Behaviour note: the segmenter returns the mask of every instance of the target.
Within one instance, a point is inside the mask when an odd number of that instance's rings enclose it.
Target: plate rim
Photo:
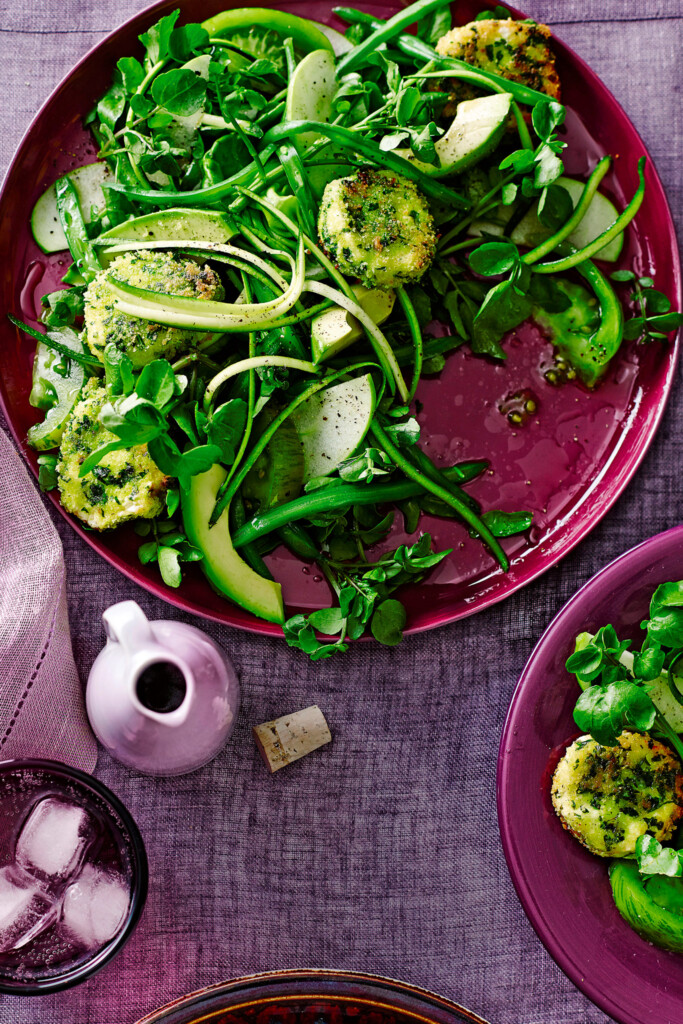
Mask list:
[[[415,1000],[459,1017],[463,1023],[468,1021],[472,1024],[489,1024],[484,1019],[455,1001],[412,983],[364,971],[344,970],[322,968],[288,968],[250,974],[226,981],[218,982],[170,1001],[139,1019],[135,1024],[163,1024],[169,1011],[191,1007],[194,1002],[200,1009],[202,1001],[222,992],[237,994],[242,989],[247,990],[261,986],[282,984],[305,983],[318,981],[322,984],[336,983],[340,985],[366,984],[369,988],[390,993],[400,993]],[[386,1006],[401,1013],[401,1008],[387,998]],[[217,1009],[217,1013],[230,1010],[230,1005]],[[303,994],[299,998],[315,998],[315,994]],[[334,996],[320,994],[322,998],[334,999]],[[272,999],[283,998],[274,994]]]
[[[533,674],[536,660],[541,657],[549,646],[556,646],[555,633],[561,633],[565,620],[570,619],[575,608],[595,589],[599,589],[604,579],[618,574],[620,568],[640,556],[648,554],[650,562],[655,562],[658,549],[666,549],[677,540],[683,546],[683,523],[658,533],[633,546],[610,561],[575,591],[554,616],[535,645],[519,677],[508,708],[499,746],[496,773],[496,798],[498,825],[502,848],[510,877],[525,914],[537,937],[556,964],[576,987],[588,997],[596,1006],[622,1024],[642,1024],[641,1018],[625,1015],[624,1009],[607,996],[599,985],[590,981],[590,963],[581,967],[565,951],[561,943],[541,921],[542,912],[531,883],[523,869],[523,859],[519,855],[512,840],[511,811],[507,800],[511,779],[506,748],[514,732],[516,720],[529,678]]]
[[[431,613],[429,621],[407,626],[403,634],[412,635],[449,625],[483,611],[509,598],[538,579],[561,561],[588,536],[610,510],[637,473],[654,440],[667,407],[677,370],[683,333],[681,328],[669,345],[667,362],[661,371],[663,378],[651,420],[646,430],[637,436],[625,470],[600,501],[590,518],[584,514],[578,527],[559,550],[530,570],[522,570],[518,579],[506,582],[504,575],[499,586],[490,587],[469,601],[464,597],[455,611],[442,610]],[[45,495],[52,506],[91,549],[130,581],[180,611],[253,634],[283,638],[282,625],[261,620],[224,598],[216,611],[203,607],[158,580],[143,575],[137,567],[98,543],[98,534],[89,531],[65,510],[52,491]],[[65,74],[41,105],[21,137],[5,174],[0,191],[0,209],[7,198],[9,185],[20,164],[23,152],[46,111],[56,100],[71,78],[118,34],[136,25],[140,29],[159,12],[170,6],[184,7],[185,0],[157,0],[123,21],[92,46]],[[672,273],[679,308],[683,307],[683,279],[675,225],[667,194],[655,164],[640,134],[617,98],[597,74],[575,50],[556,36],[553,30],[553,39],[578,68],[591,87],[601,88],[631,129],[647,160],[651,183],[658,191],[667,222],[667,241],[671,243]],[[0,406],[12,436],[26,466],[37,481],[39,471],[28,457],[25,439],[18,434],[10,415],[3,382],[0,377]],[[525,17],[524,13],[506,3],[512,17]],[[247,0],[247,6],[259,6],[259,0]],[[372,637],[363,636],[360,643],[372,643]],[[373,7],[373,0],[365,0],[366,6]],[[574,509],[574,515],[579,515],[581,507]],[[587,489],[580,497],[591,493]]]

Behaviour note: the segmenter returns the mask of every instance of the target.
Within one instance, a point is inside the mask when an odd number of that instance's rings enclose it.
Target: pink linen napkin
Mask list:
[[[20,457],[7,437],[0,429],[0,759],[34,757],[58,760],[91,773],[97,761],[97,744],[87,722],[82,689],[73,657],[66,600],[64,559],[60,538]]]

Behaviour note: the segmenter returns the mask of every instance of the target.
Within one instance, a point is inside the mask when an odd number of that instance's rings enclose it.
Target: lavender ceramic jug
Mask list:
[[[162,620],[150,622],[135,601],[125,601],[112,606],[102,614],[108,642],[94,662],[89,676],[86,694],[87,712],[95,735],[114,758],[146,774],[177,775],[193,771],[212,759],[223,746],[233,729],[239,705],[239,685],[233,668],[223,651],[199,629],[180,622]]]

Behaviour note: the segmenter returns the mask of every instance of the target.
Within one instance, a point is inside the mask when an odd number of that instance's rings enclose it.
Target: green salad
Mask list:
[[[609,859],[609,875],[616,907],[632,928],[656,945],[683,953],[683,716],[683,580],[660,584],[653,593],[647,618],[641,625],[646,634],[639,649],[632,650],[632,641],[620,639],[613,625],[602,626],[595,634],[580,633],[565,667],[575,675],[581,692],[574,710],[574,721],[585,733],[569,745],[554,771],[551,790],[553,805],[565,828],[593,854]]]
[[[97,163],[68,172],[41,196],[31,216],[35,240],[46,253],[69,249],[73,259],[62,290],[44,296],[43,331],[13,321],[37,341],[30,401],[45,417],[29,431],[28,442],[40,452],[41,486],[58,488],[62,505],[92,530],[108,530],[133,521],[142,563],[156,563],[166,585],[182,586],[182,563],[197,561],[217,593],[263,619],[283,625],[286,641],[316,659],[331,656],[368,631],[384,645],[400,642],[407,615],[396,593],[404,583],[418,581],[446,556],[420,528],[421,513],[455,518],[484,545],[504,572],[509,563],[500,539],[530,529],[531,513],[480,508],[466,486],[488,468],[485,449],[477,460],[440,469],[421,448],[416,391],[423,376],[439,374],[449,353],[464,345],[482,359],[503,360],[505,333],[532,317],[556,347],[566,377],[596,388],[624,338],[664,341],[681,320],[650,280],[621,269],[608,276],[644,196],[644,158],[638,163],[639,188],[622,211],[598,187],[611,166],[609,155],[598,161],[586,182],[565,176],[562,93],[548,28],[497,9],[455,28],[446,0],[421,0],[386,21],[354,9],[336,9],[349,26],[346,35],[281,11],[255,8],[228,10],[200,24],[180,24],[177,10],[140,35],[141,50],[118,60],[111,87],[84,120],[100,147]],[[334,606],[289,618],[264,556],[282,543],[303,561],[316,562],[335,596]],[[373,559],[367,551],[385,540],[399,516],[412,541]],[[625,325],[623,298],[636,312]]]

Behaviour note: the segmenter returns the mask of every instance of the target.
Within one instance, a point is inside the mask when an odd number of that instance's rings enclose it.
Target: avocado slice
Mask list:
[[[313,362],[318,363],[333,357],[348,346],[363,337],[364,331],[357,319],[345,309],[336,306],[327,310],[311,321],[311,343]],[[393,309],[395,301],[395,292],[389,289],[367,288],[361,285],[353,285],[352,289],[360,306],[378,326],[387,320]]]
[[[419,160],[410,148],[394,150],[395,154],[401,156],[432,177],[439,178],[460,173],[473,166],[495,149],[504,133],[511,108],[512,96],[508,93],[496,93],[471,100],[463,101],[458,104],[455,118],[446,133],[435,142],[435,150],[440,162],[439,166]]]
[[[257,616],[268,621],[278,623],[284,622],[284,608],[280,584],[273,581],[265,579],[248,566],[233,548],[228,525],[229,506],[223,513],[213,528],[209,527],[209,520],[215,501],[217,492],[228,474],[224,468],[216,464],[210,470],[192,477],[188,486],[181,488],[181,506],[185,531],[190,542],[203,553],[201,565],[211,585],[216,591]]]
[[[662,948],[683,952],[683,917],[678,909],[669,909],[673,904],[672,900],[668,900],[668,907],[664,907],[649,894],[649,885],[645,884],[639,873],[637,863],[629,860],[618,860],[613,862],[609,870],[610,881],[614,899],[618,911],[631,927],[645,939]],[[662,892],[655,892],[661,900]]]

